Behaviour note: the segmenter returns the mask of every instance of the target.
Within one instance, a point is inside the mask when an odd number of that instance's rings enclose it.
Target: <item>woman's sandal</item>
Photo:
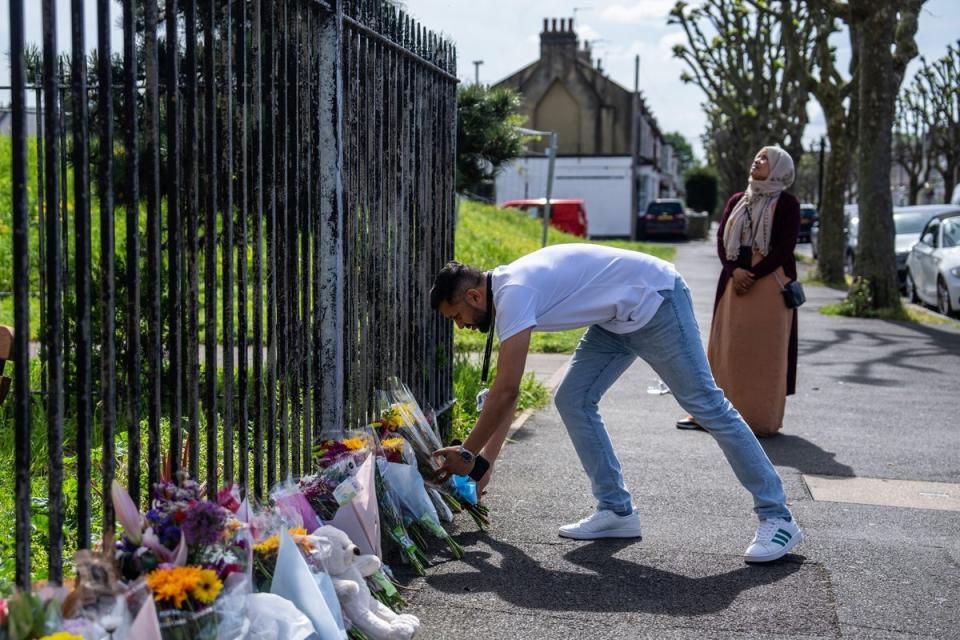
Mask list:
[[[689,416],[676,422],[676,428],[684,430],[702,430],[702,428],[696,420],[692,417]]]

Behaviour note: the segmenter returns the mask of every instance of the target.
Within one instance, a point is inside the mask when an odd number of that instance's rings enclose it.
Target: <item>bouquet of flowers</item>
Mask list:
[[[426,547],[424,532],[431,534],[445,542],[456,559],[462,557],[463,549],[442,527],[438,514],[416,465],[416,454],[404,438],[391,434],[390,425],[403,420],[392,406],[383,412],[379,421],[372,424],[374,439],[380,432],[388,436],[379,441],[377,464],[379,482],[378,492],[382,491],[381,500],[394,504],[402,517],[402,522],[415,543],[422,548]]]
[[[442,518],[447,519],[443,511],[449,509],[458,512],[465,509],[480,529],[484,530],[489,524],[489,513],[486,507],[461,495],[455,482],[451,479],[440,485],[433,483],[431,478],[440,467],[432,453],[443,446],[434,425],[428,420],[409,388],[396,378],[391,378],[388,382],[390,389],[378,392],[379,403],[381,407],[381,437],[389,434],[398,435],[406,439],[414,451],[418,468],[426,484],[428,493]]]
[[[159,610],[160,627],[164,640],[213,640],[217,639],[218,619],[214,603],[223,588],[223,583],[219,578],[215,570],[195,565],[160,567],[150,572],[145,579]]]

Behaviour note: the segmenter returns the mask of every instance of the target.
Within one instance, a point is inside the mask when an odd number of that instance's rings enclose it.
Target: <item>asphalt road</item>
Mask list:
[[[953,328],[822,316],[815,309],[842,296],[829,288],[807,287],[808,302],[800,311],[800,363],[797,395],[789,399],[782,433],[762,443],[785,481],[791,507],[807,537],[794,553],[769,566],[747,566],[740,558],[756,527],[749,496],[739,485],[711,437],[703,432],[681,432],[672,425],[683,413],[671,395],[647,395],[646,388],[657,376],[639,361],[612,387],[601,406],[645,528],[643,541],[574,542],[557,537],[557,526],[580,519],[595,507],[585,477],[555,409],[549,406],[529,419],[503,453],[487,498],[494,521],[489,533],[477,533],[468,518],[461,517],[458,538],[468,551],[462,561],[447,560],[438,546],[427,578],[408,580],[405,594],[424,626],[420,638],[901,638],[960,638],[960,516],[959,512],[815,501],[801,474],[960,483],[960,332]],[[691,286],[705,341],[718,270],[712,242],[680,244],[676,265]]]

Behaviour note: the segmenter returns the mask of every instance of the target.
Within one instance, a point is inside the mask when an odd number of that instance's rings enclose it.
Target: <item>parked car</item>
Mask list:
[[[843,231],[845,239],[845,265],[849,273],[852,272],[853,263],[858,231],[857,226],[859,221],[858,216],[858,205],[852,204],[844,206],[844,218]],[[810,229],[810,240],[813,258],[817,260],[819,251],[820,223],[818,216]],[[853,231],[849,231],[852,225]]]
[[[919,206],[894,207],[894,219],[896,234],[895,241],[896,261],[898,277],[901,292],[906,292],[907,261],[913,247],[921,238],[923,229],[933,218],[943,215],[960,214],[960,207],[953,205],[919,205]]]
[[[941,313],[951,315],[960,310],[960,210],[938,215],[929,221],[923,229],[920,240],[913,246],[907,259],[906,272],[906,295],[911,302],[921,302],[936,306]]]
[[[899,283],[902,291],[905,289],[906,263],[911,247],[920,239],[920,233],[927,221],[939,214],[951,211],[958,211],[958,208],[950,205],[920,205],[894,208],[893,215],[895,230],[895,241],[896,263]],[[858,205],[847,205],[844,209],[844,227],[845,241],[844,264],[846,273],[852,273],[856,262],[860,219]],[[817,257],[819,249],[819,224],[812,231],[811,242],[813,246],[813,256]]]
[[[818,220],[817,210],[814,204],[805,203],[800,205],[801,220],[800,225],[800,229],[798,238],[799,242],[811,242],[811,230]]]
[[[637,227],[638,237],[642,239],[654,235],[681,235],[686,238],[688,234],[688,227],[689,223],[683,202],[679,199],[665,198],[658,198],[649,203],[645,213],[639,216]]]
[[[565,232],[582,237],[586,237],[588,233],[588,219],[583,199],[552,199],[550,222],[553,227]],[[502,203],[500,207],[521,209],[531,216],[542,220],[546,206],[546,198],[533,199],[510,200]]]

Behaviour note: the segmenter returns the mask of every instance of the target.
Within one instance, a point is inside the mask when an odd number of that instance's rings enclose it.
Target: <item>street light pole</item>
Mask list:
[[[550,132],[550,143],[547,153],[549,154],[548,165],[548,172],[544,216],[543,220],[542,247],[547,247],[548,232],[552,210],[552,204],[551,200],[554,174],[555,161],[557,153],[557,132]]]
[[[485,62],[482,60],[474,60],[473,63],[475,67],[475,85],[479,85],[479,67]]]
[[[817,204],[818,216],[822,206],[823,179],[824,167],[825,141],[825,137],[821,135],[819,155],[819,164],[818,181]]]

